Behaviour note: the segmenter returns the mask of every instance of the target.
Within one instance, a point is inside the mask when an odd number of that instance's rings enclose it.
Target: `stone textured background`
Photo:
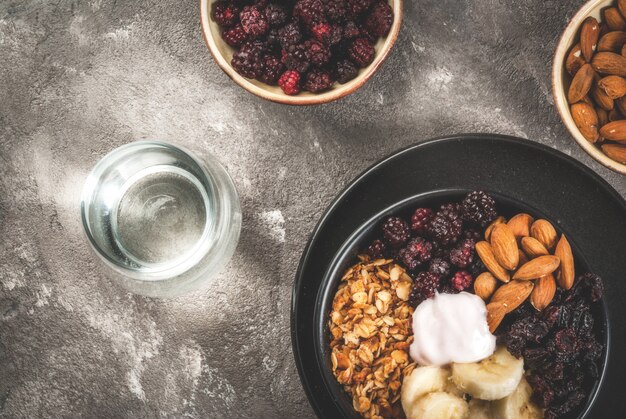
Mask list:
[[[392,55],[373,80],[355,94],[330,105],[295,109],[259,100],[232,83],[213,62],[202,40],[196,0],[94,0],[90,1],[0,0],[0,417],[78,416],[141,417],[167,416],[269,418],[314,416],[299,383],[291,352],[289,323],[291,287],[300,253],[321,212],[349,180],[377,160],[399,148],[435,136],[466,132],[490,132],[518,135],[561,150],[590,165],[626,197],[626,179],[600,166],[583,152],[568,135],[553,108],[550,81],[551,58],[558,36],[582,1],[406,0],[404,25]],[[86,174],[107,151],[136,139],[162,139],[178,143],[200,154],[213,153],[227,166],[241,194],[244,222],[240,245],[229,267],[204,291],[169,301],[130,295],[106,277],[100,262],[88,247],[79,222],[79,194]]]

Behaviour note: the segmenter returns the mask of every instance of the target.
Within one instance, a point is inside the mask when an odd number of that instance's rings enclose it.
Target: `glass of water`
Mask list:
[[[81,210],[82,222],[91,245],[125,287],[131,291],[150,296],[166,297],[178,295],[202,286],[228,262],[235,250],[241,227],[241,214],[238,196],[234,184],[225,169],[212,157],[200,159],[179,147],[162,142],[139,141],[122,146],[108,154],[97,164],[88,177],[82,193]]]

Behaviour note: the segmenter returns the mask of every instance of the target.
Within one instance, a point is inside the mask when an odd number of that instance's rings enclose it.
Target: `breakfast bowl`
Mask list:
[[[626,242],[626,204],[610,186],[591,171],[572,159],[546,147],[509,137],[489,135],[469,135],[429,141],[403,150],[379,162],[361,175],[333,202],[316,227],[302,257],[294,285],[292,304],[292,345],[302,383],[314,409],[320,417],[358,417],[352,398],[334,376],[329,320],[334,295],[346,269],[358,262],[357,257],[373,239],[380,236],[381,222],[391,215],[407,218],[418,207],[436,208],[443,202],[459,201],[469,190],[486,189],[495,198],[499,213],[507,217],[521,211],[552,221],[559,232],[567,235],[574,253],[578,272],[592,271],[603,277],[606,289],[605,298],[593,310],[595,329],[605,348],[599,361],[597,378],[585,386],[585,399],[577,409],[564,417],[593,417],[609,413],[608,400],[617,400],[613,386],[619,386],[621,373],[606,367],[610,364],[624,371],[609,343],[622,340],[626,333],[610,327],[608,320],[624,310],[616,300],[612,302],[611,289],[615,289],[626,261],[616,270],[611,256],[598,251],[594,246],[606,239],[614,244]],[[603,203],[599,205],[601,214],[592,214],[593,221],[580,222],[591,214],[591,201],[580,202],[581,207],[566,204],[567,200],[580,196],[581,188]],[[618,401],[611,406],[611,413],[626,413],[626,404]],[[468,163],[461,171],[453,161],[461,157]],[[556,186],[560,189],[559,199],[553,199]]]
[[[216,62],[225,73],[237,84],[251,93],[267,100],[290,105],[314,105],[326,103],[336,100],[354,92],[366,83],[376,72],[386,59],[397,39],[402,21],[402,0],[389,0],[389,6],[393,14],[393,20],[389,21],[388,32],[370,43],[375,53],[373,59],[362,63],[358,71],[351,67],[354,74],[346,79],[343,85],[335,80],[330,87],[316,93],[312,93],[303,87],[301,93],[287,95],[274,79],[271,85],[255,79],[242,76],[235,68],[232,63],[233,55],[236,51],[232,46],[225,42],[222,35],[225,29],[216,23],[213,11],[215,0],[200,0],[201,23],[203,35],[208,48]],[[276,59],[284,58],[284,47],[282,52],[275,52]],[[331,81],[338,78],[334,69],[329,69],[329,74],[333,74]],[[304,84],[305,74],[303,73],[300,85]],[[302,43],[308,35],[303,35]],[[332,66],[332,61],[324,66]]]
[[[626,174],[626,146],[622,147],[623,142],[610,144],[597,138],[586,138],[581,129],[581,124],[592,124],[584,116],[584,106],[579,106],[576,110],[577,116],[573,115],[568,99],[568,95],[573,78],[566,68],[566,62],[568,58],[572,60],[585,57],[580,50],[574,50],[580,43],[580,33],[584,22],[590,17],[595,18],[600,24],[597,29],[602,36],[609,32],[626,30],[622,22],[623,17],[618,7],[618,2],[614,0],[591,0],[584,4],[580,9],[571,19],[564,31],[557,45],[553,61],[552,74],[552,84],[555,106],[565,126],[580,146],[591,156],[605,166],[619,173]],[[601,126],[612,119],[609,112],[612,107],[619,108],[616,118],[622,119],[620,99],[616,97],[615,104],[609,99],[607,104],[600,103],[592,90],[597,88],[598,77],[593,83],[590,94],[581,101],[587,101],[604,115],[594,116],[596,127],[594,131],[600,130]],[[594,51],[609,52],[612,46],[604,47],[596,39],[595,43],[590,41]],[[592,62],[595,71],[603,77],[614,72],[608,73],[599,72]],[[606,22],[611,19],[612,24],[610,29]],[[619,55],[621,51],[621,45],[619,50],[612,51]],[[612,23],[616,18],[620,23]],[[597,132],[586,136],[596,136]]]

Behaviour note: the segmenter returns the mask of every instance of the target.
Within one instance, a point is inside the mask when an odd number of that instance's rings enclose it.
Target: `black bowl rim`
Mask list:
[[[608,182],[590,168],[574,158],[565,154],[555,148],[526,139],[502,134],[484,133],[468,133],[436,137],[400,149],[384,157],[368,167],[356,177],[337,195],[326,209],[315,226],[307,241],[297,268],[292,291],[290,321],[292,350],[300,380],[310,404],[318,417],[321,411],[314,397],[307,378],[303,370],[303,363],[299,353],[297,330],[297,309],[299,300],[298,296],[302,285],[303,269],[310,257],[313,242],[317,239],[321,229],[337,206],[354,187],[364,178],[379,167],[405,153],[437,143],[454,142],[461,140],[481,139],[496,140],[508,143],[523,144],[528,147],[549,154],[554,157],[570,164],[583,172],[590,177],[620,204],[624,211],[626,211],[626,202]],[[607,345],[604,365],[599,386],[589,405],[593,405],[602,387],[609,363],[610,341],[610,322],[606,302],[603,302],[606,315],[607,331]]]

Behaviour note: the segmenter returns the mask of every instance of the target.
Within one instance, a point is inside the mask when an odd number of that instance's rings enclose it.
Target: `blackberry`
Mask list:
[[[386,36],[390,31],[393,21],[393,11],[388,3],[380,0],[373,8],[365,20],[364,24],[364,28],[373,39]]]
[[[485,227],[494,220],[497,216],[494,199],[483,191],[473,191],[466,196],[461,203],[460,213],[463,220],[477,225],[481,227]]]
[[[486,267],[480,258],[475,258],[474,262],[470,265],[469,272],[475,277],[476,277],[482,273],[487,271]]]
[[[409,303],[414,307],[415,307],[425,300],[434,296],[439,286],[440,278],[438,275],[428,272],[419,272],[415,278],[413,288],[409,296]]]
[[[373,46],[368,39],[364,38],[358,38],[354,40],[354,41],[348,51],[348,57],[354,62],[361,67],[365,67],[369,65],[374,59],[375,55],[375,50]]]
[[[374,0],[347,0],[351,11],[356,15],[362,14],[370,9],[374,2]]]
[[[308,40],[304,44],[308,51],[308,55],[310,59],[311,64],[317,67],[321,67],[328,63],[330,59],[331,55],[330,50],[326,46],[319,42]]]
[[[373,259],[379,259],[384,258],[385,253],[386,251],[386,247],[384,243],[380,240],[374,240],[366,250],[365,253],[371,257]]]
[[[451,284],[454,289],[458,291],[462,291],[466,289],[470,288],[473,282],[473,278],[471,274],[466,271],[461,270],[456,272],[451,279]]]
[[[337,62],[335,69],[335,76],[338,82],[342,84],[346,83],[351,80],[355,78],[358,74],[358,69],[350,60],[345,59]]]
[[[401,246],[406,243],[409,238],[409,227],[407,223],[402,219],[398,217],[388,217],[382,226],[383,235],[390,245],[397,248]]]
[[[465,231],[464,229],[462,236],[466,239],[470,239],[474,240],[475,243],[483,240],[483,237],[480,231],[473,229],[466,229]]]
[[[454,265],[460,268],[466,268],[472,263],[474,255],[475,243],[474,239],[466,239],[461,242],[459,246],[454,249],[450,251],[450,262]]]
[[[458,214],[454,205],[443,205],[433,218],[428,228],[428,232],[431,237],[440,244],[444,246],[456,243],[462,231],[462,221]]]
[[[301,77],[300,73],[294,70],[289,70],[284,72],[278,81],[278,84],[286,95],[295,95],[301,92]]]
[[[301,73],[305,73],[309,68],[311,64],[310,60],[309,49],[303,44],[299,44],[297,45],[293,45],[284,50],[283,53],[282,61],[285,66],[288,70],[295,70]]]
[[[285,24],[288,18],[288,13],[284,6],[275,3],[271,3],[266,7],[264,11],[265,17],[270,27],[279,27]]]
[[[240,9],[235,5],[226,1],[218,1],[213,3],[211,15],[213,20],[221,27],[230,27],[236,24],[239,20]]]
[[[331,75],[327,70],[319,69],[312,69],[307,73],[304,88],[306,90],[313,93],[318,93],[331,88],[334,82]]]
[[[235,48],[239,48],[248,40],[248,36],[240,24],[238,24],[233,27],[226,29],[222,34],[223,40],[229,45]]]
[[[258,80],[271,85],[275,85],[277,82],[284,69],[284,67],[280,60],[273,56],[269,55],[265,57],[264,67],[261,73],[258,78]]]
[[[408,270],[415,270],[417,267],[422,265],[430,260],[432,256],[432,244],[420,237],[409,240],[406,246],[399,251],[399,258]]]
[[[325,7],[326,15],[329,21],[334,22],[338,22],[342,21],[345,17],[347,13],[348,6],[346,0],[323,0]]]
[[[362,35],[362,31],[361,30],[354,21],[347,21],[343,28],[343,38],[346,39],[354,39]]]
[[[342,35],[342,31],[341,27],[323,22],[315,25],[311,28],[311,32],[316,39],[321,42],[327,45],[333,45],[337,43],[341,40]]]
[[[240,50],[234,53],[231,63],[234,69],[240,74],[245,77],[251,78],[255,78],[261,75],[264,67],[264,61],[265,45],[260,41],[248,41],[242,46]]]
[[[411,218],[411,224],[410,222],[411,229],[415,234],[422,235],[426,234],[431,220],[432,220],[434,213],[430,208],[417,208]]]
[[[267,33],[269,26],[268,22],[263,12],[256,6],[245,6],[240,13],[240,18],[241,24],[245,32],[250,36],[254,38],[257,38]]]
[[[291,46],[296,45],[300,43],[302,39],[302,35],[301,31],[299,27],[296,23],[292,22],[279,29],[278,34],[278,40],[282,48],[286,49]]]
[[[428,272],[433,273],[439,275],[443,279],[447,278],[450,274],[451,266],[449,262],[442,258],[433,258],[429,265]]]
[[[295,4],[292,14],[307,26],[310,27],[317,23],[321,22],[325,20],[325,7],[321,0],[298,0]]]

